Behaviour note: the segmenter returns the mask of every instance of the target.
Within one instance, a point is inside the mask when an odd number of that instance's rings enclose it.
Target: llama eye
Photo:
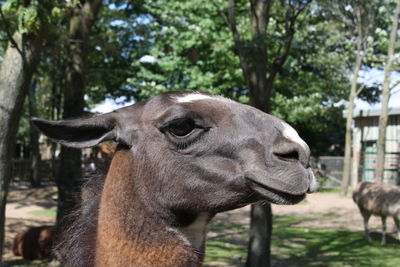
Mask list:
[[[195,128],[195,124],[193,120],[187,119],[181,119],[183,120],[179,120],[175,121],[168,125],[167,130],[167,131],[175,136],[179,137],[183,137],[186,136],[192,132]]]

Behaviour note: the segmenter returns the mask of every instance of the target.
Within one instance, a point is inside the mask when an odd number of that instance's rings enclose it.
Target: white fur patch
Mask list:
[[[208,99],[212,99],[212,97],[207,95],[192,93],[193,94],[189,94],[182,97],[177,97],[176,99],[178,103],[183,103],[196,101],[201,100]]]
[[[201,100],[215,100],[230,103],[234,102],[231,99],[220,96],[214,96],[206,95],[199,93],[190,93],[184,96],[174,98],[179,103],[188,103]]]
[[[296,130],[289,125],[290,124],[284,123],[283,124],[284,128],[283,132],[283,136],[292,141],[299,144],[305,149],[307,149],[307,145],[303,139],[301,139]]]

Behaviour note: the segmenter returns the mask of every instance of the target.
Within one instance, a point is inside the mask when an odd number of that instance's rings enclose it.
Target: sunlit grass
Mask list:
[[[303,221],[312,219],[305,216],[274,216],[274,227],[272,239],[272,265],[281,267],[300,266],[322,266],[331,267],[364,266],[368,267],[383,266],[400,266],[400,242],[392,238],[388,238],[388,243],[385,247],[380,245],[380,234],[371,234],[374,241],[371,244],[364,240],[363,232],[343,230],[296,227],[297,224]],[[209,225],[212,232],[221,232],[220,237],[217,235],[207,242],[205,263],[209,266],[243,266],[246,258],[247,252],[248,231],[246,226],[238,224],[226,223],[219,223]],[[323,216],[337,216],[333,211],[321,214]],[[230,234],[223,234],[222,230],[224,226],[228,229]]]
[[[39,217],[55,217],[56,215],[56,210],[52,209],[45,209],[43,210],[37,210],[29,211],[28,214]]]

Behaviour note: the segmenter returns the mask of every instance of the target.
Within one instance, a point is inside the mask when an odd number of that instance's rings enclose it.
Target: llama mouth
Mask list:
[[[245,177],[246,183],[247,186],[259,195],[265,200],[266,200],[271,203],[276,204],[295,204],[301,201],[306,197],[306,193],[300,194],[293,194],[285,192],[280,191],[276,189],[269,187],[266,185],[257,181],[254,179],[249,177]]]

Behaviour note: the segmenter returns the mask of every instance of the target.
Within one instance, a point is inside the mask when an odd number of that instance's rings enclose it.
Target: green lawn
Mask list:
[[[30,261],[30,260],[19,259],[17,260],[5,261],[3,266],[6,267],[46,267],[49,265],[49,261],[41,260],[34,260]]]
[[[54,209],[45,209],[41,210],[36,210],[30,211],[28,212],[31,216],[32,215],[40,217],[56,217],[56,210]]]
[[[272,243],[272,263],[274,267],[308,266],[331,267],[377,267],[389,267],[400,266],[400,242],[388,236],[388,243],[385,247],[380,245],[380,234],[374,233],[372,235],[374,242],[370,244],[364,240],[362,232],[328,229],[318,229],[295,227],[298,222],[311,219],[306,217],[298,216],[275,216]],[[205,266],[243,266],[246,258],[248,235],[248,225],[235,224],[227,222],[212,222],[209,229],[216,235],[207,241]],[[38,261],[32,262],[21,260],[6,262],[4,266],[35,266],[39,267],[46,266],[46,263]],[[338,216],[332,212],[328,212],[320,215],[325,216]]]
[[[303,220],[310,220],[306,217],[292,216],[275,216],[272,243],[272,262],[273,266],[287,267],[294,266],[330,266],[334,267],[355,266],[371,267],[380,266],[400,266],[400,242],[390,237],[386,246],[380,246],[380,234],[371,234],[374,241],[371,245],[364,240],[362,232],[328,229],[316,229],[295,227],[296,223]],[[246,245],[248,233],[243,226],[238,225],[234,225],[235,229],[239,229],[240,234],[236,235],[232,238],[228,235],[222,237],[211,241],[207,243],[206,254],[206,263],[210,266],[222,266],[221,262],[228,266],[243,266],[246,256]],[[326,214],[326,216],[334,216],[334,214]],[[227,223],[226,227],[233,227]],[[238,236],[242,238],[238,243]],[[211,224],[211,228],[216,227]]]

